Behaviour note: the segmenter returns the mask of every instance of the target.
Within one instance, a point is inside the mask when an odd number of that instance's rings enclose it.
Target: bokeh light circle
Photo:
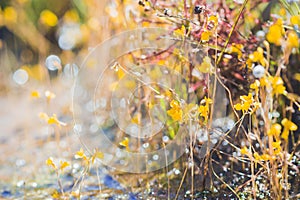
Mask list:
[[[195,93],[189,91],[189,81],[179,70],[169,66],[163,62],[156,62],[147,58],[157,56],[157,60],[164,60],[158,52],[163,52],[167,49],[166,53],[182,60],[186,63],[185,69],[190,65],[199,65],[202,60],[201,50],[198,54],[199,59],[189,60],[189,53],[192,49],[192,45],[181,40],[175,40],[168,30],[157,28],[141,28],[116,35],[95,47],[85,59],[76,78],[73,97],[74,130],[78,135],[84,147],[91,153],[96,149],[102,152],[105,156],[100,162],[117,170],[134,173],[144,173],[160,169],[175,161],[186,152],[186,145],[191,133],[197,126],[197,120],[190,122],[188,127],[186,122],[172,122],[167,114],[170,102],[174,98],[182,104],[199,103]],[[126,148],[120,144],[126,139],[128,144]],[[182,49],[182,54],[178,55],[178,49]],[[218,112],[224,114],[219,108]],[[176,132],[170,136],[171,131]]]

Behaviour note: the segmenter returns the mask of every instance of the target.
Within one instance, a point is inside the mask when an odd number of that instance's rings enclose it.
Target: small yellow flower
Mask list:
[[[181,121],[182,119],[183,112],[180,105],[178,101],[174,100],[173,99],[170,103],[170,105],[171,109],[167,111],[167,114],[175,121]]]
[[[182,26],[179,30],[179,28],[174,31],[174,35],[177,36],[184,38],[186,31],[186,29],[184,25],[182,25]]]
[[[289,133],[290,131],[294,131],[298,129],[297,125],[295,124],[291,121],[286,118],[285,118],[281,121],[281,125],[282,124],[284,128],[281,136],[284,140],[288,140]]]
[[[243,112],[243,113],[248,111],[253,103],[254,99],[253,101],[253,96],[250,92],[246,97],[246,95],[240,96],[240,100],[241,98],[242,103],[238,103],[234,105],[234,108],[237,110],[242,110]]]
[[[209,41],[210,37],[211,37],[212,33],[211,31],[206,30],[202,32],[201,35],[201,40],[202,42],[206,42]]]
[[[140,119],[139,121],[140,117],[139,119],[140,114],[138,113],[139,114],[135,114],[133,118],[131,120],[132,123],[136,124],[140,124]]]
[[[46,9],[47,10],[43,10],[40,15],[40,22],[45,25],[51,27],[53,27],[57,25],[58,21],[58,19],[56,15],[51,11]]]
[[[260,156],[261,160],[266,161],[270,160],[271,158],[269,154],[263,154]]]
[[[50,101],[50,100],[55,98],[57,96],[55,94],[47,90],[46,92],[45,90],[45,96],[47,100],[48,104]]]
[[[205,105],[207,105],[208,107],[208,105],[213,103],[212,99],[205,96],[204,99]]]
[[[60,170],[63,171],[66,167],[70,166],[70,163],[66,161],[60,161]]]
[[[211,70],[212,66],[210,57],[206,56],[205,56],[202,63],[201,64],[201,65],[196,67],[196,69],[200,70],[198,71],[204,73],[209,73]]]
[[[279,138],[281,131],[282,128],[280,124],[276,123],[274,124],[272,124],[272,125],[269,131],[268,130],[268,135],[271,136],[276,136],[274,137]]]
[[[264,50],[260,47],[258,47],[256,51],[249,55],[249,60],[247,62],[249,67],[252,67],[252,63],[255,62],[259,63],[263,66],[266,66],[266,61],[264,55]]]
[[[271,85],[273,89],[272,94],[275,95],[283,94],[285,93],[285,89],[286,89],[284,85],[283,85],[284,83],[281,77],[276,77],[278,76],[274,77],[270,76],[269,79],[271,81]]]
[[[59,123],[59,122],[55,114],[52,115],[54,116],[49,117],[49,120],[48,118],[47,123],[51,125],[51,124],[55,124],[58,125]]]
[[[60,199],[60,193],[56,190],[51,194],[52,198],[56,199]]]
[[[47,114],[43,112],[39,113],[39,118],[43,120],[48,121],[49,118]]]
[[[16,8],[10,7],[6,7],[3,12],[3,16],[4,20],[8,23],[16,23],[17,21],[18,14],[17,13],[15,9]]]
[[[79,16],[76,10],[72,9],[73,10],[68,10],[64,15],[64,21],[69,22],[78,22],[79,20]]]
[[[104,154],[103,153],[98,151],[99,150],[95,150],[94,153],[91,158],[92,163],[94,163],[94,162],[96,158],[101,159],[105,158],[104,157]]]
[[[200,105],[198,109],[198,111],[201,117],[204,117],[205,120],[203,121],[207,122],[209,115],[209,108],[210,104],[214,103],[213,102],[212,99],[208,98],[205,96],[203,100],[200,103],[205,105]]]
[[[47,119],[47,123],[50,125],[54,124],[60,126],[60,125],[65,126],[66,124],[65,123],[58,120],[56,114],[53,114],[52,116]]]
[[[296,26],[294,25],[299,25],[300,27],[300,15],[293,15],[295,16],[291,16],[290,21],[291,25]]]
[[[37,91],[35,90],[31,92],[31,97],[34,98],[40,98],[40,93]]]
[[[258,161],[262,160],[261,156],[256,152],[253,154],[255,160]]]
[[[281,149],[281,148],[280,144],[281,146],[281,141],[276,141],[278,142],[272,142],[272,147],[275,149]]]
[[[83,159],[87,161],[88,159],[88,158],[85,154],[83,149],[81,147],[80,150],[76,152],[75,157],[74,155],[75,159]]]
[[[216,28],[217,24],[218,26],[218,16],[216,15],[211,15],[210,17],[209,15],[208,22],[212,22]]]
[[[46,160],[46,164],[54,169],[58,169],[57,168],[54,162],[53,163],[53,159],[54,158],[50,157]]]
[[[274,24],[270,26],[269,31],[270,32],[268,32],[266,37],[269,42],[274,44],[278,46],[280,46],[283,39],[284,31],[283,25],[283,21],[282,19],[278,19]]]
[[[259,80],[260,82],[260,86],[262,87],[266,87],[268,85],[268,81],[267,77],[263,77]]]
[[[128,137],[125,137],[124,140],[119,143],[120,146],[125,147],[128,152],[129,148],[129,141]]]
[[[229,50],[229,53],[233,54],[231,53],[235,53],[237,54],[239,59],[242,57],[243,53],[242,54],[243,46],[244,45],[240,44],[233,43]]]
[[[260,81],[259,80],[255,80],[255,82],[251,84],[250,83],[250,88],[255,90],[255,91],[257,95],[260,85]]]
[[[291,31],[288,33],[287,40],[287,46],[291,48],[299,48],[299,39],[297,33],[293,31]]]
[[[248,149],[245,145],[243,148],[242,147],[240,151],[242,155],[248,155],[249,153]]]

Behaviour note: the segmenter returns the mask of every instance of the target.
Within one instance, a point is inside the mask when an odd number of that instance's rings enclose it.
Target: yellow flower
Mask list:
[[[200,105],[198,109],[198,110],[200,114],[200,116],[204,117],[205,118],[205,122],[208,118],[209,108],[205,105]]]
[[[84,151],[82,148],[78,151],[77,151],[74,157],[76,158],[74,159],[83,159],[87,161],[88,159],[84,152]]]
[[[178,101],[174,100],[173,99],[170,103],[170,105],[171,109],[167,111],[167,114],[175,121],[181,121],[182,119],[183,112]]]
[[[294,15],[296,16],[291,16],[290,21],[291,25],[296,26],[294,25],[299,25],[300,27],[300,15]]]
[[[208,73],[210,72],[212,67],[211,60],[208,56],[205,56],[202,63],[201,64],[201,65],[196,67],[196,70],[197,68],[200,72],[204,73]]]
[[[129,148],[129,141],[128,137],[125,137],[124,140],[119,143],[120,146],[125,147],[128,152]]]
[[[278,142],[272,142],[272,147],[275,149],[281,149],[281,148],[280,144],[281,146],[281,141],[276,141]]]
[[[275,136],[277,139],[280,135],[281,131],[282,128],[280,124],[276,123],[274,125],[273,123],[270,129],[267,134],[270,136]]]
[[[103,153],[98,151],[98,149],[97,151],[95,148],[94,153],[91,158],[92,163],[94,163],[94,162],[96,158],[101,159],[105,158],[104,157],[104,154]]]
[[[4,20],[8,23],[15,23],[17,22],[17,18],[18,16],[16,10],[12,7],[6,7],[3,12],[3,16]]]
[[[242,110],[243,112],[243,113],[248,111],[253,103],[253,96],[250,92],[246,97],[246,95],[240,96],[240,98],[242,101],[242,103],[238,103],[234,105],[234,108],[237,110]]]
[[[271,82],[271,84],[273,91],[272,89],[272,94],[275,95],[284,94],[285,92],[285,86],[283,85],[284,83],[281,77],[276,77],[278,76],[274,77],[270,76],[269,78]]]
[[[259,89],[260,83],[260,82],[261,81],[255,80],[255,82],[250,85],[250,88],[255,90],[255,91],[257,94]]]
[[[256,51],[249,55],[249,60],[247,62],[249,67],[252,67],[252,63],[254,62],[258,62],[259,63],[263,66],[266,66],[266,62],[264,56],[264,52],[262,48],[260,47],[258,47]]]
[[[208,106],[208,105],[213,103],[212,99],[209,98],[205,96],[204,99],[205,104]]]
[[[79,20],[79,16],[76,10],[72,9],[73,10],[68,10],[64,15],[64,21],[69,22],[78,22]]]
[[[263,87],[267,86],[268,84],[268,79],[266,77],[262,77],[259,81],[260,81],[260,86]]]
[[[202,32],[201,36],[201,40],[202,42],[206,42],[209,41],[210,37],[211,37],[212,33],[211,31],[206,30]]]
[[[285,118],[281,121],[281,125],[282,124],[284,128],[281,136],[284,140],[288,140],[289,132],[290,131],[294,131],[298,129],[297,125],[295,124],[291,121],[286,118]]]
[[[174,35],[177,36],[184,38],[186,31],[186,29],[184,25],[182,25],[182,26],[179,30],[179,28],[174,31]]]
[[[230,54],[235,53],[237,54],[239,59],[241,58],[243,54],[242,55],[243,46],[244,45],[240,44],[233,43],[229,51],[229,53],[232,53]]]
[[[139,121],[140,117],[139,119],[140,114],[138,113],[139,114],[135,114],[133,118],[131,120],[132,123],[136,124],[140,124],[140,119]]]
[[[262,154],[260,157],[261,160],[266,161],[270,160],[271,158],[269,154]]]
[[[41,118],[43,120],[48,121],[49,118],[47,114],[42,112],[40,113],[39,114],[39,118]]]
[[[57,168],[54,162],[53,163],[53,159],[54,158],[50,157],[46,160],[46,164],[54,169],[58,169]]]
[[[208,22],[209,22],[213,23],[215,27],[218,25],[218,16],[216,15],[211,15],[210,17],[209,15]]]
[[[260,156],[256,151],[253,155],[256,161],[258,161],[262,160],[261,156]]]
[[[58,19],[56,15],[51,11],[46,9],[47,10],[43,10],[40,14],[40,22],[45,25],[51,27],[53,27],[57,25],[58,21]]]
[[[60,199],[60,193],[56,190],[51,194],[52,198],[56,199]]]
[[[31,92],[31,97],[36,98],[40,98],[40,93],[37,91],[35,90]]]
[[[242,155],[248,155],[249,153],[248,149],[245,145],[243,148],[242,147],[240,151]]]
[[[291,48],[298,48],[299,46],[299,39],[297,33],[293,31],[292,31],[288,33],[287,40],[287,46]]]
[[[57,124],[58,126],[59,122],[55,114],[52,115],[54,116],[49,117],[47,121],[47,123],[51,125],[52,124]]]
[[[203,100],[200,103],[205,105],[200,105],[198,109],[198,111],[201,117],[204,117],[205,121],[206,122],[207,122],[209,115],[209,105],[212,104],[213,101],[209,98],[208,98],[205,96]]]
[[[47,102],[49,103],[51,99],[53,99],[57,96],[55,94],[47,90],[45,93],[46,99],[47,97]]]
[[[277,155],[281,154],[281,151],[282,149],[280,145],[281,145],[281,141],[276,141],[278,142],[272,142],[272,146],[274,150],[274,154]]]
[[[60,161],[60,170],[62,171],[67,167],[71,164],[70,163],[66,161]]]
[[[53,114],[52,116],[47,119],[47,123],[50,125],[54,124],[60,126],[60,125],[65,126],[66,124],[65,123],[58,120],[56,114]]]
[[[269,42],[274,44],[278,46],[280,46],[283,38],[284,32],[283,23],[282,19],[278,19],[274,24],[270,26],[269,31],[266,37]]]

